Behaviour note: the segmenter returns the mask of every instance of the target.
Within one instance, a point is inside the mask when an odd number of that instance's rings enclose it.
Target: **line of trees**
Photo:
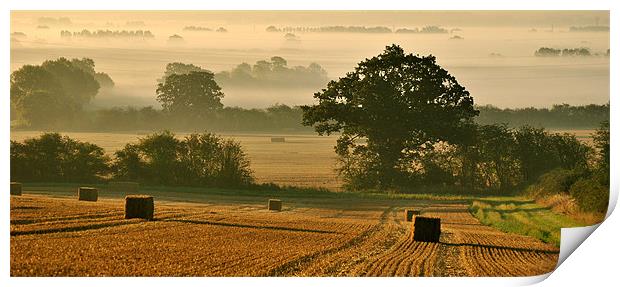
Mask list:
[[[592,55],[589,48],[573,48],[569,49],[567,48],[561,49],[557,49],[545,47],[541,47],[535,52],[535,56],[540,57],[547,57],[570,56],[590,56]]]
[[[146,30],[114,30],[116,31],[108,30],[96,30],[92,31],[86,29],[76,32],[71,32],[67,30],[62,30],[59,35],[64,38],[114,38],[137,39],[147,39],[154,38],[154,35],[150,31]]]
[[[127,144],[122,150],[116,151],[113,157],[106,156],[102,148],[90,143],[78,141],[56,133],[46,133],[37,138],[27,139],[22,143],[14,141],[10,143],[11,181],[41,182],[94,182],[110,179],[135,181],[150,184],[200,186],[240,187],[252,184],[253,180],[249,159],[238,142],[208,133],[189,135],[183,139],[178,139],[170,131],[152,134],[140,139],[137,144]]]
[[[429,34],[436,33],[448,33],[448,30],[437,26],[427,26],[420,28],[401,28],[394,31],[388,27],[382,26],[369,27],[363,26],[332,26],[310,27],[285,27],[281,28],[271,25],[266,28],[266,32],[308,32],[331,33],[406,33],[425,33]]]
[[[23,128],[36,129],[55,128],[64,130],[83,131],[154,131],[164,129],[180,131],[207,130],[217,132],[280,132],[311,133],[313,128],[301,125],[303,112],[300,106],[290,106],[282,104],[276,104],[266,108],[255,108],[249,109],[237,107],[225,107],[211,111],[212,115],[208,120],[202,121],[193,120],[185,115],[181,114],[174,116],[160,108],[149,107],[117,107],[100,109],[86,112],[78,112],[73,115],[77,120],[70,122],[64,122],[51,126],[56,121],[45,110],[41,110],[41,116],[45,115],[49,121],[40,126],[35,124]],[[551,108],[531,108],[503,109],[492,106],[475,106],[480,113],[474,120],[477,124],[484,125],[503,123],[512,128],[517,128],[523,126],[560,130],[579,129],[595,129],[599,123],[609,118],[609,104],[599,105],[571,106],[566,104],[555,105]]]

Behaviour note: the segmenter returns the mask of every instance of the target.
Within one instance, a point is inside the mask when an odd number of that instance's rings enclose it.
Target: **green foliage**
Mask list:
[[[219,186],[246,186],[252,182],[252,174],[249,161],[240,144],[231,140],[227,140],[209,133],[201,134],[192,134],[180,141],[170,132],[166,132],[152,134],[140,139],[139,143],[126,145],[124,149],[116,152],[116,160],[113,165],[116,179],[129,180],[168,185],[196,185]]]
[[[95,78],[97,74],[94,70],[94,61],[85,58],[81,60],[75,59],[69,60],[65,58],[60,59],[44,61],[41,66],[25,65],[11,74],[11,107],[18,117],[28,122],[31,127],[42,128],[51,128],[63,122],[70,122],[82,108],[86,104],[97,94],[100,86]],[[100,74],[99,77],[105,74]]]
[[[434,56],[421,57],[411,54],[405,54],[402,48],[392,44],[380,55],[361,62],[356,69],[337,81],[332,81],[320,92],[315,93],[315,99],[319,100],[317,105],[301,107],[304,111],[303,124],[313,126],[319,135],[342,132],[335,151],[341,159],[343,174],[357,174],[374,179],[366,188],[385,188],[402,184],[408,177],[416,155],[424,146],[441,141],[458,140],[459,130],[470,121],[477,113],[473,106],[473,99],[465,89],[448,72],[437,65]],[[366,139],[366,144],[357,144],[355,140],[359,138]],[[350,162],[354,167],[346,166]]]
[[[96,80],[100,87],[111,88],[115,85],[113,81],[109,75],[105,73],[95,71],[95,64],[93,60],[88,58],[83,58],[81,59],[72,59],[71,62],[72,65],[93,76],[95,80]]]
[[[215,78],[218,83],[225,87],[271,87],[275,86],[280,87],[293,87],[297,88],[306,86],[317,87],[324,84],[328,81],[327,72],[319,65],[315,63],[310,63],[307,67],[301,66],[288,67],[288,63],[283,57],[275,56],[267,60],[262,60],[258,61],[252,66],[247,63],[241,63],[230,71],[223,71],[216,74]]]
[[[535,180],[544,173],[555,168],[574,169],[586,169],[588,160],[591,155],[591,149],[587,146],[579,142],[573,135],[567,134],[551,134],[541,128],[539,129],[525,126],[515,131],[516,147],[516,156],[519,160],[521,165],[521,172],[525,182],[531,182]]]
[[[511,131],[504,125],[491,125],[479,126],[477,130],[475,146],[477,150],[476,159],[471,160],[477,162],[476,169],[479,177],[478,181],[483,187],[500,190],[507,190],[515,186],[520,182],[519,169],[519,163],[515,155],[515,140]]]
[[[599,152],[599,157],[597,163],[596,172],[600,174],[601,179],[606,186],[609,186],[610,160],[610,140],[609,121],[608,120],[601,122],[599,129],[597,129],[593,137],[594,143]]]
[[[573,106],[566,104],[553,105],[551,108],[536,108],[532,107],[524,108],[506,108],[502,109],[489,105],[476,107],[480,110],[480,116],[475,119],[476,123],[483,125],[488,124],[505,123],[510,127],[515,128],[523,126],[542,127],[549,129],[591,129],[597,127],[601,121],[608,119],[610,114],[609,104],[600,105],[594,104],[579,106]]]
[[[177,115],[182,115],[186,117],[196,117],[203,118],[222,108],[221,99],[225,96],[215,81],[211,72],[205,71],[193,71],[186,74],[172,74],[166,77],[164,83],[159,83],[156,91],[157,95],[157,100],[161,103],[164,111]]]
[[[540,198],[563,193],[568,194],[572,185],[579,180],[588,175],[584,172],[580,172],[573,170],[569,170],[558,168],[541,175],[536,183],[529,186],[526,190],[526,194],[534,198]]]
[[[163,75],[162,78],[158,79],[158,83],[164,83],[169,76],[174,74],[179,75],[183,75],[188,74],[192,72],[211,72],[207,70],[195,65],[191,64],[187,64],[179,62],[174,62],[172,63],[168,63],[165,70]]]
[[[607,210],[609,199],[609,186],[602,185],[600,181],[595,178],[582,178],[573,184],[570,188],[570,194],[576,201],[579,207],[584,211],[605,213]]]
[[[57,133],[45,133],[38,138],[28,139],[22,143],[11,141],[10,153],[11,165],[11,180],[18,181],[84,182],[97,181],[108,172],[108,163],[109,159],[105,156],[102,148],[93,144],[77,141],[66,137],[62,137]]]

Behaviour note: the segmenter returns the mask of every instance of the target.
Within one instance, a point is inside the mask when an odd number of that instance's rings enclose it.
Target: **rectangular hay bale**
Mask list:
[[[421,217],[417,216],[414,221],[413,232],[413,241],[435,242],[439,242],[441,231],[441,222],[440,218],[425,217]]]
[[[22,195],[22,184],[17,182],[11,182],[10,185],[10,195],[14,195],[18,196]]]
[[[285,142],[285,138],[283,137],[271,137],[271,142],[274,143],[281,143]]]
[[[110,191],[117,192],[123,192],[126,194],[135,194],[139,192],[139,183],[135,182],[109,182],[108,184],[108,188]]]
[[[418,210],[410,209],[405,209],[405,218],[407,222],[411,222],[412,221],[414,216],[420,215],[422,213]]]
[[[282,205],[282,204],[281,200],[275,199],[269,199],[268,202],[268,210],[281,211]]]
[[[154,216],[154,201],[152,196],[144,195],[129,195],[125,197],[125,219],[138,218],[152,220]]]
[[[98,199],[98,191],[96,188],[88,187],[79,187],[78,190],[78,200],[81,201],[92,201],[96,202]]]

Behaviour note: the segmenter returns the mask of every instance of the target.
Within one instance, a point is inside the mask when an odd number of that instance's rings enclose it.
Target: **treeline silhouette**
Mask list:
[[[270,107],[262,109],[258,108],[250,109],[235,107],[225,107],[217,111],[208,121],[196,122],[187,117],[171,114],[152,107],[116,107],[75,113],[73,117],[79,117],[75,121],[59,123],[55,128],[63,130],[80,131],[154,131],[164,129],[179,131],[210,130],[216,132],[277,132],[310,133],[312,129],[301,124],[303,112],[299,106],[290,106],[282,104],[276,104]],[[581,106],[564,105],[555,105],[551,108],[531,108],[503,109],[488,105],[475,107],[481,112],[474,122],[485,125],[499,123],[504,123],[513,128],[523,126],[543,127],[549,129],[594,129],[603,121],[609,118],[609,104],[601,105],[592,104]],[[46,121],[43,126],[20,127],[24,129],[31,129],[36,130],[48,126]]]
[[[116,31],[108,30],[100,30],[90,31],[86,29],[78,32],[71,32],[67,30],[62,30],[60,33],[61,37],[66,38],[112,38],[135,39],[143,39],[154,38],[154,35],[148,30],[114,30]]]
[[[238,187],[251,185],[253,180],[247,156],[238,142],[208,133],[189,135],[182,139],[177,139],[173,133],[166,131],[159,133],[154,133],[142,138],[135,144],[128,144],[122,149],[115,152],[113,157],[106,156],[102,148],[94,144],[78,141],[56,133],[46,133],[37,138],[26,139],[23,143],[14,141],[10,142],[11,180],[33,182],[41,181],[48,182],[95,182],[107,179],[136,181],[141,183],[170,185]]]
[[[185,31],[212,31],[212,29],[207,27],[197,26],[187,26],[182,29]]]
[[[214,74],[214,79],[221,87],[254,88],[279,88],[286,87],[290,88],[309,87],[318,88],[326,84],[329,80],[327,73],[319,64],[312,62],[307,67],[301,66],[297,66],[289,67],[286,59],[278,56],[274,56],[266,60],[259,60],[253,65],[244,62],[229,71],[222,71]],[[168,77],[173,74],[188,74],[192,72],[204,72],[213,73],[210,71],[197,65],[176,62],[167,64],[163,77],[157,80],[160,84]]]
[[[561,49],[557,49],[545,47],[541,47],[535,52],[535,56],[540,57],[556,57],[563,56],[561,57],[574,56],[592,56],[593,54],[591,53],[589,48],[573,48],[569,49],[567,48]]]
[[[608,26],[571,26],[569,29],[570,32],[608,32],[610,31],[610,27]]]
[[[242,63],[229,71],[222,71],[215,74],[215,79],[220,86],[227,87],[233,86],[236,87],[318,87],[325,85],[329,80],[327,76],[327,72],[318,64],[313,62],[306,67],[302,66],[297,66],[289,67],[287,61],[281,57],[275,56],[267,60],[259,60],[253,65],[246,63]]]
[[[609,119],[610,115],[610,108],[609,103],[603,105],[591,104],[579,106],[574,106],[566,104],[553,105],[551,108],[536,108],[532,107],[526,108],[505,108],[503,109],[490,105],[476,107],[480,111],[480,115],[474,120],[480,124],[506,123],[510,127],[517,127],[527,125],[537,127],[544,127],[550,129],[592,129],[597,127],[603,121]]]
[[[427,26],[420,28],[412,28],[414,29],[404,28],[398,29],[394,31],[388,27],[382,26],[369,27],[363,26],[333,26],[311,27],[285,27],[279,28],[273,25],[266,28],[266,32],[307,32],[330,33],[448,33],[448,30],[437,26]]]
[[[402,28],[395,31],[395,33],[405,33],[403,34],[410,33],[430,33],[428,34],[436,33],[441,34],[450,32],[448,30],[437,26],[426,26],[422,28],[421,29],[417,28],[412,29]]]

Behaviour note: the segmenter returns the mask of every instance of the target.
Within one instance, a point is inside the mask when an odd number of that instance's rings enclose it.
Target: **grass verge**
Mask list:
[[[538,238],[544,242],[553,244],[559,248],[560,242],[561,228],[584,226],[584,224],[565,215],[555,213],[548,208],[543,207],[537,204],[532,200],[516,197],[497,197],[473,200],[468,211],[483,224],[496,228],[505,232],[509,232]]]

